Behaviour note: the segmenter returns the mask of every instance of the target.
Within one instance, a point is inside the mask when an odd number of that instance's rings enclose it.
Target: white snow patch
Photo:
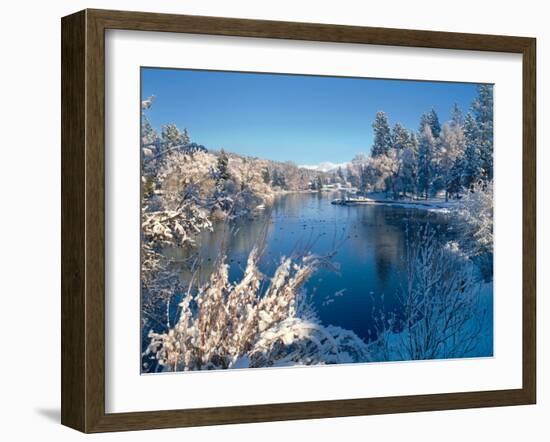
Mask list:
[[[316,165],[300,165],[297,167],[310,170],[314,170],[322,172],[327,172],[335,170],[339,168],[340,167],[344,169],[348,166],[349,162],[339,163],[325,162],[323,162]]]

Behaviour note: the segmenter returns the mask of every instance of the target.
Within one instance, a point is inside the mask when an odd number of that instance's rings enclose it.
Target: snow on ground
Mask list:
[[[459,203],[457,200],[451,200],[447,201],[443,198],[438,197],[418,200],[416,199],[406,199],[400,200],[388,199],[384,194],[378,193],[370,193],[365,197],[351,197],[343,199],[336,199],[331,203],[342,205],[391,205],[406,208],[422,209],[442,213],[448,213],[457,208]]]

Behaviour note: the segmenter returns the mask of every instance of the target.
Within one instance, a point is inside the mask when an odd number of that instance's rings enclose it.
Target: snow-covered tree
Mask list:
[[[459,198],[464,189],[463,184],[464,155],[462,155],[456,159],[451,168],[448,178],[447,182],[446,193],[448,197],[452,197]]]
[[[264,204],[271,204],[274,196],[271,187],[263,180],[263,172],[266,166],[253,159],[239,156],[232,156],[229,160],[229,172],[232,182],[228,189],[229,193],[233,195],[233,205],[231,211],[231,215],[238,215],[247,213]]]
[[[373,127],[374,139],[373,144],[371,150],[371,156],[375,157],[376,156],[385,154],[390,149],[392,145],[392,141],[391,130],[389,124],[388,118],[384,112],[381,111],[376,114],[375,120],[372,126]]]
[[[465,138],[462,126],[454,124],[445,123],[441,133],[437,151],[437,169],[442,188],[444,188],[446,198],[456,190],[454,186],[456,177],[453,169],[458,160],[464,155],[465,147]]]
[[[486,309],[483,305],[471,262],[457,249],[456,244],[441,245],[436,231],[428,226],[424,226],[406,239],[408,243],[404,264],[406,268],[406,281],[398,293],[398,298],[403,317],[388,318],[379,334],[379,350],[389,355],[389,359],[410,360],[465,357],[475,355],[478,348],[484,341],[483,331],[486,318]]]
[[[147,117],[147,113],[146,111],[150,110],[155,100],[155,96],[151,96],[142,102],[141,107],[141,136],[140,140],[141,144],[142,154],[145,157],[152,157],[156,152],[158,146],[157,142],[159,138],[158,134],[151,124]]]
[[[450,125],[452,128],[459,127],[463,127],[464,125],[464,117],[463,113],[461,109],[457,103],[454,103],[452,108],[451,111]]]
[[[401,165],[400,158],[400,153],[396,149],[390,148],[386,153],[381,155],[368,157],[367,161],[361,169],[362,178],[361,180],[364,184],[363,191],[370,190],[379,191],[383,191],[387,193],[391,193],[396,199],[398,191],[396,178],[398,174]]]
[[[367,170],[367,165],[369,158],[363,153],[357,153],[354,157],[348,167],[348,177],[351,177],[352,183],[353,186],[357,187],[360,191],[365,192],[368,188],[370,184],[368,175]]]
[[[462,185],[467,189],[474,185],[478,180],[482,178],[483,172],[483,166],[478,141],[478,127],[471,113],[467,113],[465,120],[464,129],[465,142],[466,146],[463,159],[461,163],[461,169]]]
[[[392,133],[392,147],[398,150],[402,150],[410,146],[411,143],[409,131],[400,123],[395,123]]]
[[[433,138],[438,138],[440,134],[441,130],[441,126],[440,124],[438,115],[434,109],[422,115],[421,118],[419,130],[419,133],[423,133],[425,125],[428,125],[431,130]]]
[[[158,138],[158,134],[154,129],[147,118],[144,112],[142,112],[141,123],[141,139],[142,149],[148,149],[149,153],[144,156],[151,156],[154,152],[150,149],[155,147],[155,142]]]
[[[360,179],[360,171],[351,163],[350,163],[346,165],[346,176],[347,180],[351,186],[356,188],[360,188],[361,184]]]
[[[141,106],[142,112],[151,108],[152,106],[152,105],[156,99],[156,96],[152,95],[153,96],[150,96],[146,99],[141,102]]]
[[[217,162],[217,169],[218,173],[217,178],[220,181],[225,181],[231,178],[228,169],[229,160],[224,150],[222,149],[221,149]]]
[[[417,178],[418,172],[417,154],[413,143],[412,145],[402,150],[400,155],[401,165],[399,174],[397,178],[398,182],[398,187],[401,192],[406,195],[412,195],[416,194],[417,188]]]
[[[418,162],[418,191],[427,199],[432,189],[434,177],[434,158],[436,147],[436,140],[433,135],[429,125],[425,123],[423,130],[420,134],[417,160]]]
[[[400,149],[390,148],[386,154],[380,157],[381,163],[380,161],[381,172],[386,176],[385,181],[385,188],[386,192],[391,192],[393,198],[398,200],[401,190],[399,177],[401,173],[402,163],[402,156],[404,151]]]
[[[460,212],[466,224],[463,236],[465,239],[464,247],[470,256],[477,256],[493,252],[493,181],[487,183],[480,181],[473,185],[471,191],[467,192],[461,201],[460,208]]]
[[[188,129],[184,129],[182,133],[175,124],[167,124],[162,126],[161,139],[164,149],[169,149],[176,146],[185,146],[189,144],[190,140],[187,130]]]
[[[491,180],[493,176],[493,85],[480,85],[478,88],[478,96],[474,101],[472,105],[472,110],[475,120],[477,128],[476,135],[476,141],[479,151],[483,176],[483,180]]]

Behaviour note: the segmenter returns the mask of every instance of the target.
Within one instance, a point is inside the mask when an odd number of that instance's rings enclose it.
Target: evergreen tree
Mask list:
[[[418,150],[419,145],[417,135],[410,130],[409,135],[408,143],[402,153],[402,165],[400,173],[400,180],[403,192],[407,194],[418,194]]]
[[[493,85],[480,85],[478,88],[478,96],[472,104],[472,110],[477,127],[477,143],[480,157],[482,170],[482,178],[487,181],[493,178]]]
[[[433,108],[431,111],[422,115],[421,118],[419,131],[421,135],[426,124],[430,127],[433,138],[438,138],[441,132],[441,126],[439,121],[439,117]]]
[[[416,190],[417,164],[416,151],[411,143],[410,145],[402,150],[401,159],[401,166],[398,177],[399,189],[405,194],[414,194]]]
[[[391,147],[392,141],[391,132],[387,116],[384,112],[377,112],[375,120],[372,126],[374,133],[374,140],[373,145],[371,151],[371,155],[374,157],[386,154]]]
[[[400,123],[395,123],[392,133],[392,147],[398,150],[402,150],[409,146],[410,142],[410,135],[408,130]]]
[[[460,171],[455,169],[461,164],[457,160],[463,158],[465,147],[465,140],[463,128],[458,121],[453,122],[443,124],[442,131],[439,140],[437,152],[437,165],[438,183],[436,187],[440,186],[440,189],[445,189],[446,201],[450,195],[458,193],[460,189],[457,190],[457,185],[460,185],[460,176],[455,174]]]
[[[451,110],[451,117],[450,124],[451,128],[462,127],[464,126],[464,116],[462,111],[456,102],[454,104]]]
[[[455,161],[450,171],[449,177],[447,183],[447,194],[452,197],[453,195],[457,196],[461,194],[463,189],[462,182],[462,178],[464,167],[464,157],[460,155]]]
[[[424,131],[426,125],[430,126],[429,125],[429,120],[428,115],[429,114],[425,113],[421,115],[418,131],[419,134],[422,134]]]
[[[419,144],[417,134],[412,131],[411,130],[409,139],[410,143],[409,146],[414,152],[416,155],[418,152],[418,148]]]
[[[428,121],[434,138],[439,138],[441,131],[441,127],[438,116],[435,110],[433,109],[429,112],[428,117]]]
[[[462,163],[461,171],[462,183],[464,187],[469,189],[481,179],[483,174],[482,160],[478,143],[478,128],[475,120],[471,113],[468,113],[465,119],[464,131],[466,146]]]
[[[155,95],[149,97],[141,103],[141,146],[149,148],[156,148],[158,144],[158,135],[156,131],[152,126],[147,117],[146,113],[152,106],[155,99]]]
[[[224,150],[222,148],[218,157],[217,161],[218,177],[218,182],[224,181],[229,179],[230,175],[228,170],[228,166],[229,160]]]
[[[168,124],[162,126],[161,137],[162,144],[164,149],[167,149],[178,146],[185,146],[190,143],[190,139],[186,129],[182,133],[175,124]]]
[[[433,180],[434,176],[433,161],[436,145],[436,141],[428,124],[425,124],[423,130],[420,134],[417,160],[418,178],[418,192],[427,199],[432,189]]]
[[[153,128],[145,114],[142,111],[141,122],[141,143],[142,147],[151,147],[155,146],[156,147],[158,136],[157,132]]]

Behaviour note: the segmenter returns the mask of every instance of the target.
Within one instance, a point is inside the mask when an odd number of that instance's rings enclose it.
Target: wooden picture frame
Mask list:
[[[536,73],[536,40],[532,38],[302,23],[99,10],[86,10],[62,18],[62,330],[62,424],[84,432],[97,432],[333,417],[528,404],[534,404],[536,399]],[[291,403],[109,414],[105,412],[105,90],[105,29],[134,30],[347,43],[518,53],[523,59],[523,382],[519,389]]]

